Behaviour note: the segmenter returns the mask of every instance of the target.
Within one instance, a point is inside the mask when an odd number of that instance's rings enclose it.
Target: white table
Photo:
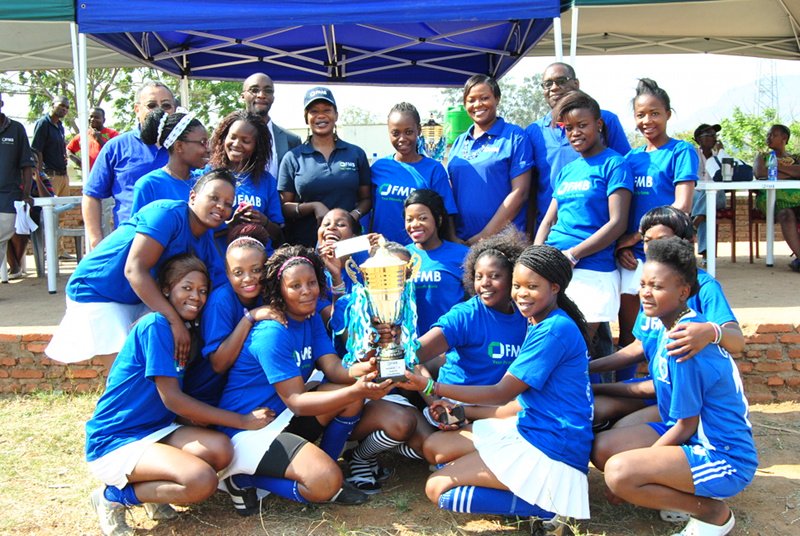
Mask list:
[[[766,217],[766,229],[767,244],[766,265],[770,267],[774,265],[774,218],[776,194],[775,189],[800,189],[800,180],[779,180],[775,181],[761,180],[751,180],[753,181],[726,182],[698,181],[696,189],[708,192],[725,191],[731,191],[766,190],[767,194],[766,205],[767,210]],[[707,255],[707,264],[706,271],[715,278],[716,260],[715,256],[716,244],[716,217],[717,213],[716,200],[716,195],[706,195]]]
[[[61,197],[42,197],[34,198],[34,205],[42,208],[42,215],[41,220],[44,230],[46,262],[46,271],[48,291],[51,294],[55,294],[57,290],[58,254],[58,243],[57,239],[58,219],[58,215],[55,211],[56,207],[59,207],[70,204],[80,204],[82,200],[82,196],[65,196]]]

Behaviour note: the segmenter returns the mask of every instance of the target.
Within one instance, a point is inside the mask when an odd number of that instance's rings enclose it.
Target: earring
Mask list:
[[[164,293],[164,297],[167,298],[169,298],[170,294],[168,293]]]

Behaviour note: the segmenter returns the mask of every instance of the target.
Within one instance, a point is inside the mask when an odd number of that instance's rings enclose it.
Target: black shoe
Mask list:
[[[369,497],[367,494],[359,490],[345,480],[341,489],[329,503],[344,505],[358,505],[363,504],[368,501]]]
[[[233,482],[232,477],[225,478],[223,483],[227,492],[230,496],[237,514],[244,517],[253,515],[259,511],[259,500],[257,494],[256,488],[240,488]]]

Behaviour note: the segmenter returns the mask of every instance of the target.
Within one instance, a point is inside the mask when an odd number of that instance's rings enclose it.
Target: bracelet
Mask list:
[[[433,392],[434,396],[441,397],[439,390],[440,386],[440,383],[435,381],[434,382]]]
[[[428,377],[428,381],[426,387],[423,389],[422,393],[428,396],[431,396],[433,392],[435,383],[433,379]]]
[[[354,212],[358,214],[358,218],[355,219],[361,219],[359,218],[363,217],[363,213],[357,208],[356,208],[351,212]]]
[[[571,250],[564,250],[563,253],[574,267],[579,261],[574,255]]]
[[[253,326],[256,322],[256,321],[250,312],[247,308],[243,308],[243,315]]]
[[[295,210],[297,218],[301,217],[300,206],[301,202],[297,202],[295,206]]]
[[[335,295],[340,296],[345,294],[346,292],[346,287],[344,282],[341,283],[337,285],[332,285],[330,288],[332,294]]]
[[[722,329],[720,325],[716,323],[710,322],[709,322],[714,330],[715,334],[715,338],[712,342],[712,344],[718,345],[721,343],[722,337]]]

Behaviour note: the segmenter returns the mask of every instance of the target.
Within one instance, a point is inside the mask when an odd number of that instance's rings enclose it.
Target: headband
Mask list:
[[[242,247],[246,245],[252,245],[261,252],[265,252],[265,247],[263,243],[256,239],[252,237],[248,236],[240,236],[230,242],[231,243],[227,246],[226,253],[235,247]]]
[[[157,132],[156,140],[160,139],[162,135],[169,114],[165,113],[164,113],[159,121]]]
[[[287,259],[280,267],[277,273],[277,277],[279,280],[286,268],[292,263],[298,262],[299,263],[303,263],[307,264],[313,268],[314,266],[311,260],[306,257],[300,256],[294,256]]]
[[[168,149],[175,143],[185,130],[189,124],[195,117],[193,113],[188,113],[183,116],[177,124],[168,135],[162,146],[163,148]],[[163,117],[161,121],[164,121]]]

